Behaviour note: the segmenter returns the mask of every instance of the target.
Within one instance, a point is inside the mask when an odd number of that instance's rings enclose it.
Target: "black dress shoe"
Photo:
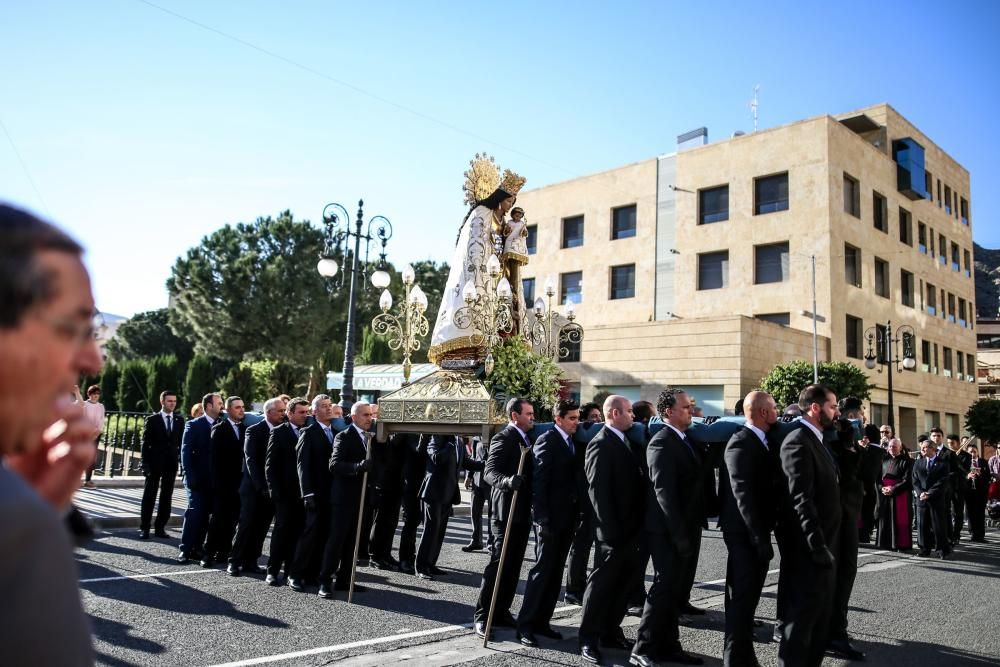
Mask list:
[[[603,657],[598,647],[594,645],[586,644],[582,644],[580,648],[580,654],[583,659],[593,664],[600,665],[602,664]]]
[[[268,573],[265,578],[265,583],[270,586],[276,587],[281,585],[282,583],[279,575]]]
[[[771,638],[774,643],[780,643],[782,640],[782,633],[779,627],[775,626],[773,630]]]
[[[480,622],[478,621],[474,623],[474,630],[475,634],[481,638],[486,638],[486,626],[485,622]],[[492,641],[492,631],[490,638]]]
[[[865,661],[865,653],[852,646],[848,640],[834,640],[829,643],[827,647],[826,652],[835,657],[851,661]]]
[[[461,551],[468,553],[475,552],[479,552],[483,550],[483,545],[480,543],[471,543],[461,547]]]
[[[681,614],[686,615],[692,615],[696,616],[705,615],[706,611],[704,609],[696,607],[689,602],[681,606],[680,610],[679,610]]]
[[[255,564],[248,564],[244,565],[241,569],[244,574],[261,575],[265,575],[267,572],[266,567],[258,565],[254,563]]]
[[[292,577],[288,577],[288,584],[291,589],[297,592],[303,592],[305,588],[304,583],[301,579],[297,579]]]
[[[177,562],[181,564],[186,564],[191,560],[190,555],[184,552],[180,552],[176,558]]]
[[[318,596],[325,599],[331,599],[334,597],[333,588],[329,583],[324,582],[320,586],[318,592]]]
[[[150,539],[150,531],[147,529],[141,529],[138,531],[138,535],[139,539],[146,540]]]
[[[630,606],[627,610],[627,615],[635,617],[641,617],[643,613],[643,606]]]
[[[209,557],[204,557],[200,562],[200,566],[203,568],[211,568],[215,565],[215,561]]]
[[[158,538],[165,538],[170,539],[171,537],[164,529],[160,528],[155,530],[154,535]]]
[[[435,579],[430,573],[418,570],[415,570],[415,576],[423,580],[432,581]]]
[[[400,571],[407,574],[415,575],[415,567],[413,562],[407,561],[400,561]]]
[[[534,631],[534,634],[558,641],[563,639],[562,633],[550,627],[539,629]]]
[[[579,606],[582,605],[582,595],[576,594],[577,593],[566,592],[564,595],[564,601],[565,603]]]
[[[629,664],[639,667],[656,667],[656,662],[650,658],[644,655],[633,653],[631,653],[629,659]]]
[[[241,575],[241,571],[240,567],[232,563],[227,565],[226,573],[233,577],[238,577]]]
[[[601,639],[601,646],[605,648],[629,651],[631,652],[635,643],[627,639],[624,634],[620,634],[613,637]]]
[[[763,627],[764,623],[758,619],[754,619],[753,622],[753,627],[756,628]]]
[[[388,571],[396,571],[399,569],[398,565],[388,560],[373,558],[371,558],[369,562],[371,568],[374,569]]]
[[[678,650],[676,651],[665,655],[660,662],[670,662],[689,665],[700,665],[704,664],[704,660],[683,650]]]
[[[529,630],[517,631],[517,640],[524,646],[534,648],[538,647],[538,642],[533,633]]]

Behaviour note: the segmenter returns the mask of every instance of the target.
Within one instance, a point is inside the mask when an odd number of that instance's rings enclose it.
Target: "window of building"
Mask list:
[[[527,234],[526,240],[527,254],[532,255],[537,253],[537,225],[530,225],[526,227]]]
[[[933,359],[932,372],[936,375],[939,371],[940,366],[939,361],[939,348],[937,343],[933,343]]]
[[[965,327],[967,326],[967,303],[965,299],[959,297],[958,302],[958,322],[960,326]]]
[[[929,254],[933,259],[936,255],[936,251],[935,234],[933,227],[929,228],[928,243]]]
[[[921,222],[918,222],[918,251],[923,254],[927,254],[928,250],[927,243],[927,229],[925,224]]]
[[[861,250],[849,244],[845,244],[845,278],[847,283],[856,287],[862,287]]]
[[[899,238],[902,243],[912,247],[913,243],[912,226],[912,221],[910,213],[905,209],[901,207],[899,209]]]
[[[570,303],[577,304],[581,303],[582,299],[582,271],[564,273],[560,275],[560,304],[565,305]]]
[[[936,297],[937,293],[937,288],[933,285],[927,282],[926,287],[926,303],[927,313],[932,316],[937,316],[936,307],[937,301]]]
[[[566,341],[560,343],[560,352],[558,360],[561,363],[579,362],[581,359],[581,349],[582,345],[581,341]],[[565,356],[561,353],[564,349],[566,352]]]
[[[925,411],[924,415],[925,419],[925,424],[924,431],[928,432],[935,427],[941,427],[940,417],[940,413],[936,411]]]
[[[960,248],[957,243],[951,242],[951,267],[953,271],[957,272],[961,270],[960,261]]]
[[[877,257],[874,259],[875,293],[879,296],[886,298],[890,298],[890,291],[889,268],[888,262]]]
[[[789,279],[789,243],[781,243],[755,246],[755,284],[762,284],[784,282]]]
[[[845,337],[846,345],[845,355],[851,358],[862,359],[862,341],[863,337],[862,328],[862,319],[850,315],[846,315],[846,333]]]
[[[983,334],[977,334],[977,348],[982,349],[1000,349],[1000,334],[981,333]]]
[[[952,377],[952,350],[948,347],[942,347],[942,351],[943,375],[946,377]]]
[[[884,233],[888,233],[888,221],[887,202],[886,198],[877,192],[873,192],[873,219],[874,227]]]
[[[921,340],[921,370],[925,372],[930,372],[931,366],[931,346],[930,342],[926,340]]]
[[[963,381],[964,379],[965,371],[964,367],[965,365],[964,360],[965,358],[963,353],[956,351],[955,357],[956,361],[956,370],[957,374],[956,376],[959,381]]]
[[[535,294],[535,278],[524,278],[522,281],[522,292],[527,310],[531,310],[534,306]]]
[[[919,306],[921,311],[925,309],[924,282],[921,278],[918,281],[918,288],[917,292],[919,296]]]
[[[946,307],[947,303],[945,290],[942,288],[940,291],[939,299],[940,309],[940,314],[943,320],[947,318],[946,311]]]
[[[969,209],[968,202],[963,196],[960,200],[960,217],[962,224],[967,225],[969,224]]]
[[[845,172],[843,178],[844,211],[849,214],[860,219],[861,214],[860,207],[860,182]]]
[[[636,236],[636,204],[616,208],[612,210],[612,231],[611,236],[612,240],[627,238]]]
[[[975,358],[973,354],[966,354],[966,366],[968,378],[969,381],[974,381],[976,374],[976,367]]]
[[[790,325],[790,313],[787,312],[783,313],[777,313],[761,314],[755,315],[755,318],[761,320],[771,322],[786,327]]]
[[[947,240],[943,234],[939,234],[938,237],[939,241],[938,248],[938,256],[940,264],[946,265],[947,261]]]
[[[964,270],[966,277],[972,277],[972,270],[971,253],[968,249],[963,251],[964,265]]]
[[[925,169],[925,188],[926,196],[929,201],[933,202],[933,178],[931,172]]]
[[[941,180],[937,178],[937,197],[938,207],[941,208],[943,207],[942,186]]]
[[[900,276],[901,301],[904,306],[913,307],[914,305],[914,276],[911,272],[901,269]]]
[[[610,299],[620,299],[631,298],[635,296],[635,264],[626,265],[611,267],[610,295]]]
[[[950,186],[945,185],[944,190],[944,206],[946,213],[951,214],[952,210],[952,195]]]
[[[699,224],[705,224],[728,220],[729,218],[729,185],[726,185],[699,190]]]
[[[562,248],[572,248],[582,246],[584,242],[584,216],[580,215],[562,219]]]
[[[758,215],[787,210],[789,206],[789,197],[788,174],[784,173],[765,177],[756,178],[754,182],[755,199],[754,204],[754,213]]]
[[[947,297],[948,315],[948,321],[952,322],[952,323],[956,322],[956,298],[954,294],[948,293]]]
[[[719,251],[718,252],[704,253],[698,255],[698,290],[703,290],[725,288],[728,284],[728,273],[729,251]]]

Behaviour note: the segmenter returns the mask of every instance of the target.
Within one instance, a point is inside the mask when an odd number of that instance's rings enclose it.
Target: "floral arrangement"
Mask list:
[[[521,336],[512,336],[505,339],[492,350],[494,365],[491,373],[486,379],[486,383],[494,391],[502,391],[510,396],[519,396],[530,401],[538,408],[551,408],[558,394],[562,372],[557,363],[549,357],[535,352]]]

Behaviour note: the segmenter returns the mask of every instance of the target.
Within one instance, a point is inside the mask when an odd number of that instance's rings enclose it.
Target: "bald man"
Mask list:
[[[768,393],[756,390],[746,396],[743,403],[746,424],[731,437],[724,451],[724,464],[720,470],[720,522],[728,552],[725,594],[725,615],[724,662],[725,666],[754,665],[758,662],[753,647],[753,620],[772,555],[771,533],[774,528],[780,470],[777,448],[768,441],[768,433],[777,420],[776,403]]]

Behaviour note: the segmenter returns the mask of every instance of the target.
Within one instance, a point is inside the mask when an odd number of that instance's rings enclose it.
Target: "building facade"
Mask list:
[[[891,326],[894,358],[912,349],[916,367],[894,373],[894,418],[900,432],[912,446],[918,433],[938,424],[948,432],[961,431],[963,414],[976,395],[973,268],[969,173],[890,106],[882,104],[835,117],[826,115],[709,144],[704,129],[680,137],[676,153],[523,193],[517,202],[528,213],[531,261],[523,272],[526,301],[543,295],[548,282],[558,304],[572,303],[587,336],[564,368],[584,399],[603,389],[652,400],[664,385],[688,387],[708,414],[724,414],[774,365],[791,359],[851,361],[864,367],[866,355],[887,362],[890,351],[877,343]],[[887,366],[877,362],[869,418],[878,423],[888,421]]]

